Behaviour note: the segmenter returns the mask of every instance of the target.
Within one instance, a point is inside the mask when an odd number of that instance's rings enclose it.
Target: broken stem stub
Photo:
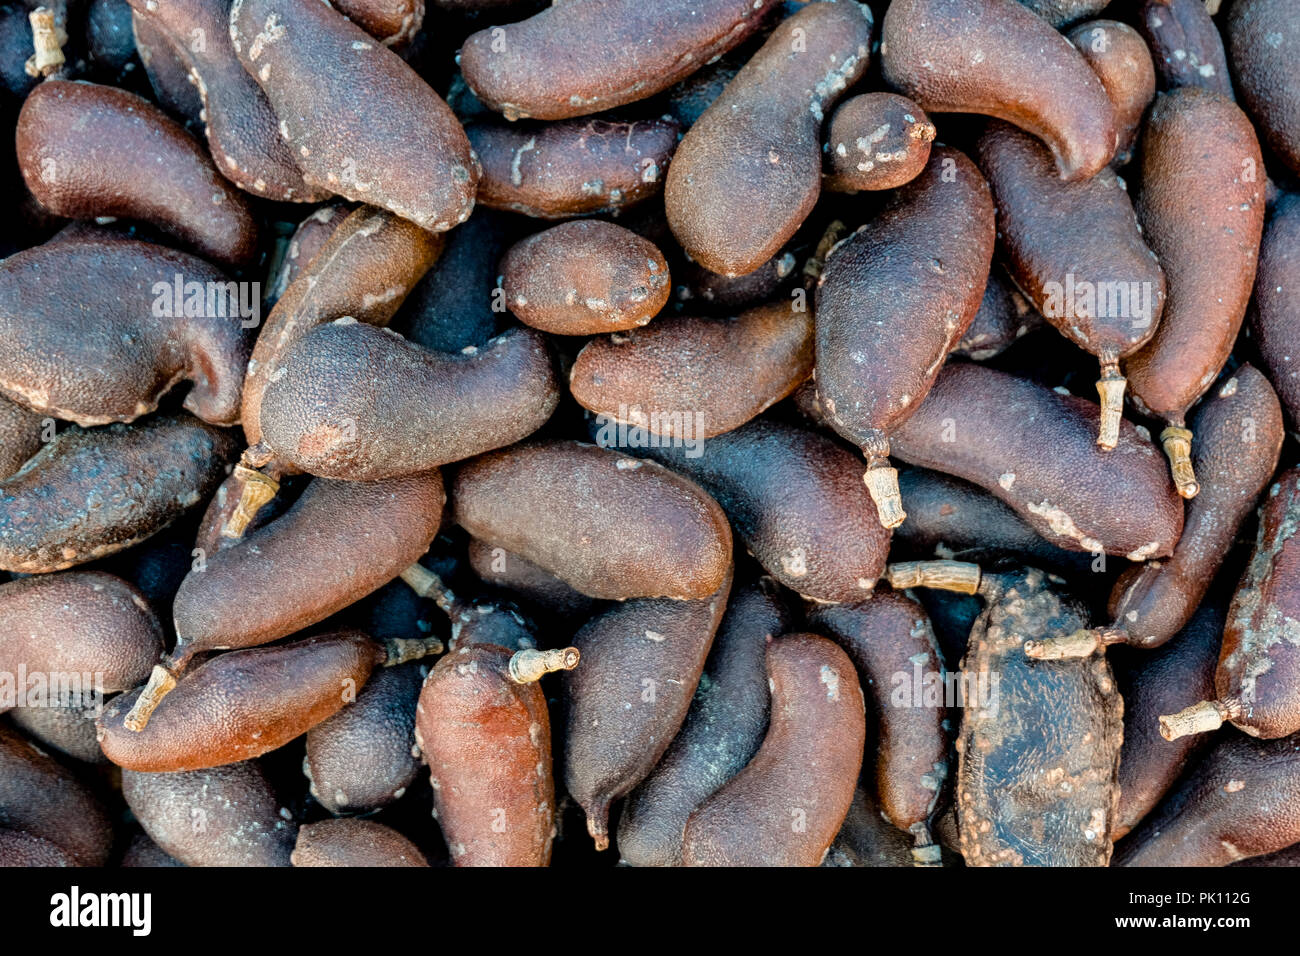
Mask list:
[[[1071,634],[1047,638],[1041,641],[1029,640],[1024,643],[1023,650],[1027,657],[1037,660],[1055,660],[1085,658],[1103,649],[1107,644],[1116,642],[1107,638],[1106,629],[1078,629]]]
[[[1116,363],[1103,364],[1101,378],[1096,382],[1101,404],[1100,423],[1097,445],[1106,451],[1111,451],[1117,446],[1123,410],[1123,402],[1127,381],[1120,373]]]
[[[547,674],[565,670],[572,670],[579,664],[580,652],[575,646],[566,648],[546,650],[523,649],[515,653],[511,658],[508,665],[509,676],[515,683],[522,684],[534,683]]]
[[[1193,705],[1173,715],[1159,716],[1160,733],[1167,740],[1172,741],[1184,736],[1215,731],[1226,721],[1232,720],[1242,715],[1242,703],[1235,698],[1226,698],[1220,701],[1203,701]]]
[[[888,565],[884,572],[885,579],[896,590],[920,587],[970,594],[978,593],[981,577],[981,570],[977,564],[947,560],[931,560],[933,561],[899,562]]]
[[[48,77],[62,68],[66,62],[62,47],[68,38],[54,11],[42,5],[29,14],[29,21],[32,28],[34,55],[26,61],[25,70],[30,76]]]
[[[159,664],[154,666],[148,682],[124,719],[124,724],[127,729],[137,733],[143,731],[153,713],[161,702],[175,687],[177,683],[176,676],[166,668]]]
[[[235,539],[241,539],[260,510],[278,494],[281,485],[272,477],[261,471],[248,467],[241,462],[235,466],[234,475],[239,481],[240,496],[235,508],[225,523],[221,532],[224,537]]]
[[[1171,474],[1179,495],[1186,499],[1194,498],[1199,493],[1199,487],[1190,457],[1192,434],[1190,430],[1179,426],[1169,426],[1163,430],[1160,437],[1161,443],[1170,464]]]
[[[419,597],[433,600],[447,615],[452,615],[458,606],[458,599],[445,585],[440,576],[417,562],[402,571],[399,576]]]
[[[424,637],[422,638],[393,638],[384,640],[385,658],[381,666],[392,667],[431,655],[442,653],[445,648],[441,640],[434,637]]]
[[[879,520],[885,528],[892,529],[902,524],[906,517],[902,505],[897,470],[883,461],[879,463],[872,461],[863,476],[863,480],[877,508]]]

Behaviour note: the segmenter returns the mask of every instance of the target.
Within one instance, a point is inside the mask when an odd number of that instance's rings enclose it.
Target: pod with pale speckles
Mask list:
[[[304,825],[299,829],[295,846],[290,857],[293,867],[427,867],[428,863],[418,847],[395,830],[376,821],[357,819],[336,819]]]
[[[1187,86],[1199,86],[1232,99],[1233,91],[1223,41],[1207,7],[1203,0],[1143,0],[1135,21],[1150,47],[1162,89],[1167,90]]]
[[[1293,170],[1300,171],[1300,82],[1295,65],[1300,53],[1300,21],[1286,0],[1237,0],[1229,10],[1225,26],[1233,76],[1245,107],[1260,128],[1271,149]]]
[[[1140,34],[1129,25],[1113,20],[1092,20],[1076,25],[1065,34],[1099,78],[1114,108],[1116,125],[1119,133],[1118,145],[1113,165],[1123,165],[1130,159],[1143,117],[1156,94],[1156,74],[1151,52]],[[1198,0],[1190,0],[1194,4],[1199,5]]]
[[[273,307],[303,272],[342,222],[352,211],[350,204],[334,203],[319,207],[299,222],[278,259],[273,261],[265,292],[265,299],[269,307]]]
[[[826,188],[840,192],[894,189],[915,178],[926,167],[936,130],[922,109],[911,100],[893,93],[873,92],[850,97],[837,107],[829,122],[825,146]]]
[[[29,459],[42,448],[42,434],[47,420],[44,416],[8,399],[0,399],[0,479],[11,477]]]

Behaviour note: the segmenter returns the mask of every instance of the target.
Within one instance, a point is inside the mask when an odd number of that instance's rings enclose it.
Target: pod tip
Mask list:
[[[1179,495],[1186,499],[1194,498],[1199,493],[1199,484],[1196,478],[1190,456],[1192,432],[1184,427],[1176,426],[1168,426],[1160,435],[1161,444],[1169,460],[1171,475]]]
[[[880,522],[886,529],[893,529],[902,524],[906,517],[902,505],[897,470],[885,464],[870,466],[863,476],[863,480],[876,506]]]
[[[226,521],[221,532],[224,537],[235,539],[242,538],[259,511],[278,494],[280,486],[275,479],[261,471],[249,467],[241,462],[235,466],[234,475],[240,482],[240,496],[235,508]]]
[[[1226,721],[1241,715],[1241,703],[1232,697],[1221,701],[1202,701],[1172,715],[1163,715],[1159,717],[1160,734],[1169,742],[1184,736],[1215,731]]]

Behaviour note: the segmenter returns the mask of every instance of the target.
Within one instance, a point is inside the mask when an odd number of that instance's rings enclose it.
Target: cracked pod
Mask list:
[[[432,232],[444,232],[470,217],[480,168],[463,130],[450,108],[402,59],[328,5],[314,0],[234,0],[230,12],[230,31],[236,55],[264,92],[279,120],[279,130],[309,185],[387,210]]]
[[[550,724],[545,696],[538,682],[545,674],[581,666],[577,649],[512,651],[492,644],[471,644],[447,654],[429,673],[420,694],[416,726],[416,739],[430,769],[436,816],[455,866],[547,866],[555,824],[555,802]]]
[[[851,97],[837,106],[827,129],[825,152],[826,188],[840,192],[893,189],[905,184],[917,176],[927,165],[936,129],[918,105],[907,98],[892,93],[872,92]]]
[[[1161,89],[1167,90],[1187,86],[1198,86],[1232,99],[1233,91],[1222,39],[1204,0],[1143,0],[1136,21],[1150,47],[1159,76]]]
[[[1013,124],[1042,139],[1051,150],[1062,179],[1077,180],[1091,178],[1113,159],[1119,135],[1113,106],[1099,78],[1070,43],[1041,18],[1013,0],[893,0],[883,20],[881,51],[883,76],[890,86],[919,103],[928,113],[959,112],[990,115]]]
[[[775,639],[767,648],[767,672],[771,694],[771,723],[753,760],[690,815],[684,837],[683,862],[688,866],[820,866],[849,812],[862,763],[866,733],[864,698],[850,659],[835,643],[811,634],[791,634]]]
[[[830,253],[818,284],[816,303],[816,388],[828,422],[841,435],[861,448],[868,462],[864,478],[885,528],[896,528],[905,518],[897,487],[896,471],[889,465],[890,435],[922,404],[948,354],[966,332],[981,305],[995,243],[994,208],[990,190],[979,170],[961,152],[938,146],[922,174],[895,193],[884,210]]]
[[[1080,23],[1065,34],[1099,78],[1113,106],[1118,134],[1118,147],[1111,165],[1120,167],[1129,161],[1145,111],[1154,98],[1156,91],[1156,76],[1151,53],[1141,35],[1129,25],[1113,20],[1102,19]]]
[[[16,128],[19,165],[28,188],[44,208],[57,215],[80,219],[118,217],[148,222],[205,257],[229,266],[250,265],[256,253],[256,225],[246,199],[219,173],[202,147],[185,131],[149,102],[122,89],[81,82],[46,80],[26,98]]]
[[[1234,345],[1252,291],[1264,217],[1264,169],[1258,141],[1248,119],[1229,98],[1195,87],[1185,87],[1158,95],[1144,127],[1136,209],[1145,240],[1159,260],[1168,282],[1165,309],[1153,340],[1124,363],[1134,404],[1141,412],[1168,423],[1161,436],[1179,492],[1191,498],[1200,490],[1188,457],[1192,434],[1185,426],[1186,412],[1214,382]]]
[[[1300,432],[1300,374],[1292,357],[1300,354],[1300,324],[1295,320],[1300,313],[1300,196],[1287,195],[1277,201],[1262,241],[1254,293],[1254,305],[1251,317],[1251,332],[1256,342],[1263,367],[1278,394],[1293,434]]]
[[[867,71],[873,26],[870,9],[861,3],[809,3],[782,23],[685,135],[670,166],[665,186],[665,205],[670,226],[680,245],[693,260],[722,275],[736,276],[754,272],[781,249],[813,210],[821,190],[821,129],[824,116],[841,94]]]
[[[253,346],[259,303],[229,292],[237,287],[211,265],[190,255],[134,239],[88,237],[59,239],[10,256],[0,267],[0,393],[34,410],[85,426],[132,421],[157,409],[161,397],[181,383],[191,383],[183,407],[214,425],[231,425],[238,421],[244,372]]]
[[[1295,64],[1300,54],[1300,20],[1293,5],[1284,0],[1236,0],[1229,9],[1225,26],[1233,76],[1245,107],[1260,128],[1271,149],[1294,171],[1300,172],[1300,79]]]
[[[353,818],[321,821],[300,827],[290,859],[294,867],[426,867],[428,863],[418,847],[395,830],[378,822]]]

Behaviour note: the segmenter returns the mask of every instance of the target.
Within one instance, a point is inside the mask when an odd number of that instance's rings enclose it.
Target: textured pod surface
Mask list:
[[[132,12],[132,30],[137,52],[156,100],[168,114],[193,131],[198,129],[202,123],[200,116],[203,106],[199,91],[188,79],[189,68],[168,37],[158,26]]]
[[[351,205],[343,203],[335,203],[317,208],[298,223],[279,262],[273,262],[271,271],[268,277],[266,299],[273,306],[303,272],[340,225],[351,214]],[[393,222],[404,222],[393,216]]]
[[[124,868],[166,868],[183,867],[184,865],[166,853],[142,830],[134,834],[123,855],[120,865]]]
[[[72,867],[78,865],[74,857],[56,844],[40,837],[23,832],[0,827],[0,868],[23,867]]]
[[[1156,94],[1156,75],[1151,53],[1141,35],[1129,25],[1113,20],[1091,20],[1073,27],[1065,34],[1099,78],[1113,106],[1119,139],[1114,165],[1122,165],[1128,161],[1145,112]]]
[[[827,130],[826,155],[827,188],[838,191],[882,190],[896,188],[916,177],[926,166],[937,130],[918,105],[905,97],[890,93],[876,92],[858,95],[846,100],[836,108]]]
[[[1042,19],[1013,0],[897,0],[891,4],[883,20],[881,52],[884,79],[893,87],[916,101],[928,112],[968,112],[990,115],[1011,123],[1042,139],[1053,152],[1062,179],[1087,179],[1109,164],[1119,139],[1114,110],[1099,78],[1069,42]]]
[[[690,257],[715,272],[733,276],[751,273],[778,252],[814,208],[821,188],[821,129],[823,117],[841,93],[867,71],[873,25],[869,7],[855,3],[810,3],[783,22],[682,139],[664,184],[666,209],[672,232]]]
[[[56,214],[81,220],[109,216],[148,221],[202,255],[228,265],[248,265],[256,252],[256,226],[246,200],[220,175],[203,149],[192,137],[152,104],[127,91],[94,84],[52,80],[43,83],[26,98],[17,126],[18,161],[26,183],[43,207]],[[152,170],[149,176],[138,175],[142,167]]]
[[[863,695],[850,659],[834,643],[811,634],[792,634],[768,644],[767,671],[771,696],[771,723],[756,756],[742,770],[691,814],[685,832],[683,860],[687,866],[816,866],[821,863],[849,811],[862,762],[866,731]]]
[[[474,571],[484,582],[501,587],[551,611],[564,615],[579,615],[590,611],[593,601],[554,575],[502,547],[489,545],[477,539],[471,539],[467,549],[467,559]]]
[[[1106,0],[1018,0],[1023,6],[1033,11],[1058,29],[1070,23],[1098,12],[1107,5]]]
[[[1300,54],[1300,22],[1293,7],[1284,0],[1237,0],[1229,10],[1225,26],[1233,76],[1246,108],[1261,129],[1268,144],[1293,170],[1300,171],[1300,79],[1294,66]]]
[[[1040,326],[1043,320],[1014,285],[1000,266],[993,266],[979,308],[966,332],[957,343],[952,353],[976,361],[984,361],[997,355],[1012,345],[1022,336]]]
[[[31,411],[22,405],[5,399],[0,401],[0,480],[13,474],[42,447],[41,435],[45,420],[44,416]]]
[[[1233,91],[1222,39],[1206,4],[1200,0],[1143,0],[1137,22],[1150,47],[1159,76],[1161,89],[1172,89],[1185,86],[1198,86],[1232,98]]]
[[[1262,239],[1251,322],[1251,332],[1257,343],[1263,366],[1281,401],[1293,434],[1300,430],[1300,373],[1291,358],[1300,354],[1300,325],[1294,318],[1300,314],[1300,196],[1286,196],[1278,201]]]
[[[235,442],[229,435],[188,416],[166,416],[133,425],[116,424],[89,431],[73,427],[59,433],[17,473],[0,483],[0,569],[32,573],[58,570],[118,552],[151,536],[207,497],[223,479],[225,463],[234,456]]]
[[[773,301],[797,280],[795,272],[798,262],[793,252],[787,249],[778,253],[753,272],[737,277],[722,276],[688,260],[674,274],[675,298],[686,305],[688,311],[698,311],[705,314],[725,316],[733,315],[738,311]]]
[[[386,46],[400,48],[411,40],[420,30],[423,24],[425,12],[425,0],[339,0],[337,7],[340,12]]]
[[[91,764],[105,764],[109,762],[98,744],[96,724],[96,707],[82,702],[69,705],[50,705],[18,707],[8,713],[12,723],[48,752],[56,752],[76,760]]]
[[[300,827],[291,857],[292,866],[298,867],[428,867],[427,861],[417,847],[394,829],[374,821],[357,819],[339,819],[322,821]]]
[[[1054,592],[1041,570],[986,578],[980,587],[988,606],[974,628],[962,669],[969,698],[963,710],[958,747],[957,809],[962,853],[970,866],[1107,866],[1112,850],[1111,834],[1119,798],[1117,776],[1123,732],[1123,703],[1104,655],[1065,661],[1034,661],[1026,656],[1022,644],[1087,626],[1086,609],[1074,599]]]

